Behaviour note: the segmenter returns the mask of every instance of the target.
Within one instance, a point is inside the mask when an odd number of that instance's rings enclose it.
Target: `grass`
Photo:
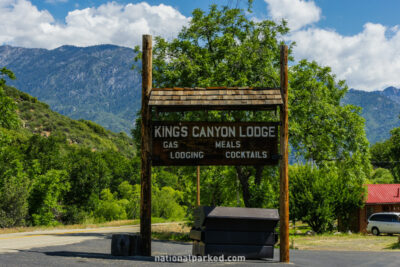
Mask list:
[[[76,229],[98,228],[105,227],[115,227],[129,225],[140,225],[140,219],[136,219],[134,220],[122,220],[106,222],[96,223],[89,219],[87,223],[68,225],[46,226],[34,226],[22,227],[4,228],[0,228],[0,234],[5,234],[25,232],[43,231],[50,230]],[[158,225],[153,226],[153,229],[157,230],[156,234],[159,233],[167,233],[170,232],[170,234],[174,232],[179,233],[183,231],[181,226],[177,226],[178,224],[183,226],[186,231],[187,229],[186,223],[178,222],[176,224]],[[165,223],[172,222],[176,222],[176,219],[169,219],[154,217],[152,217],[152,224]],[[162,238],[161,234],[160,234],[160,238],[155,239],[166,240],[166,234]]]
[[[152,238],[158,240],[167,240],[172,241],[187,242],[191,242],[191,240],[188,233],[184,233],[168,232],[152,232]]]
[[[191,242],[191,238],[190,240],[189,235],[190,227],[184,222],[179,222],[181,223],[162,225],[153,226],[152,237],[153,239],[162,240],[166,240],[184,242]]]
[[[305,250],[324,250],[347,251],[384,251],[390,249],[394,250],[400,248],[395,246],[392,244],[397,243],[398,236],[376,236],[364,234],[322,234],[320,235],[311,236],[301,235],[293,235],[290,237],[293,241],[291,242],[291,246],[296,249]]]
[[[115,227],[127,225],[137,225],[139,224],[139,220],[135,219],[137,220],[123,220],[115,221],[100,223],[88,223],[68,225],[46,226],[36,226],[22,227],[4,228],[0,228],[0,234],[4,234],[24,232],[42,231],[47,230],[51,230],[74,229],[81,229],[92,228],[111,227]]]

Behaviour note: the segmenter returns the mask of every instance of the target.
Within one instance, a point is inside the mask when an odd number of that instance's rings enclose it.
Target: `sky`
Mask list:
[[[398,16],[400,9],[400,0],[254,0],[252,13],[248,14],[249,18],[256,20],[269,19],[279,21],[283,18],[288,21],[291,32],[285,39],[287,43],[295,41],[294,56],[296,61],[303,59],[314,60],[324,66],[330,66],[339,79],[345,79],[350,88],[368,91],[381,90],[389,86],[400,87],[400,21]],[[182,27],[189,23],[192,10],[196,8],[207,10],[210,4],[219,4],[246,8],[247,0],[150,0],[144,1],[120,0],[0,0],[0,45],[8,45],[35,48],[53,49],[63,45],[87,46],[101,44],[112,44],[129,47],[140,44],[142,34],[159,35],[169,39],[176,37]]]

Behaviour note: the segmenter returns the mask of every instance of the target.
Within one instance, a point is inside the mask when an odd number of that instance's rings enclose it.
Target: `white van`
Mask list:
[[[372,233],[374,235],[378,235],[381,233],[387,233],[389,234],[400,233],[400,213],[394,212],[384,212],[380,213],[376,213],[371,215],[368,220],[367,231]]]

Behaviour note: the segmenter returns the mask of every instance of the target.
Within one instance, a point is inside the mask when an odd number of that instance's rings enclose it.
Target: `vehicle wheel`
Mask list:
[[[380,233],[379,229],[377,227],[373,227],[372,230],[372,234],[376,236],[378,236]]]

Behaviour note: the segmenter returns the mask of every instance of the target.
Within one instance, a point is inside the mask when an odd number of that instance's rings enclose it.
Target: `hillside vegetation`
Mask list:
[[[105,129],[101,126],[91,121],[85,120],[74,120],[60,114],[51,110],[47,104],[37,100],[37,98],[31,96],[12,87],[4,86],[5,93],[14,100],[17,105],[17,111],[22,123],[21,132],[26,135],[35,134],[48,137],[51,136],[60,136],[64,137],[69,145],[81,145],[96,151],[100,151],[111,150],[119,152],[125,156],[133,157],[135,153],[135,147],[132,139],[127,136],[124,132],[118,134]]]
[[[139,219],[140,187],[140,163],[133,140],[124,133],[114,133],[93,122],[84,120],[76,121],[50,110],[48,105],[27,94],[6,85],[2,76],[14,77],[13,73],[1,67],[0,80],[0,221],[0,228],[20,226],[70,224],[100,222],[115,220]],[[181,218],[186,214],[184,208],[178,204],[182,194],[171,187],[159,186],[154,183],[153,216],[166,219]]]

